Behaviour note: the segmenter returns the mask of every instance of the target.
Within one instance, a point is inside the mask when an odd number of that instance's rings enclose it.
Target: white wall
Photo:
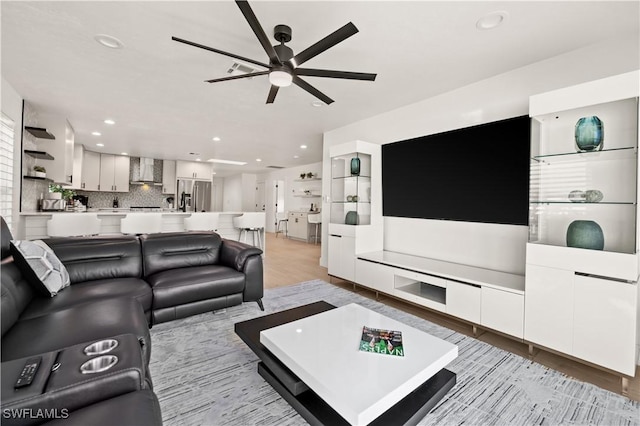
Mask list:
[[[323,172],[328,177],[330,168],[329,146],[357,139],[383,144],[522,115],[528,114],[528,99],[531,95],[634,70],[640,67],[640,46],[636,37],[610,40],[535,63],[365,120],[324,133]],[[415,219],[385,218],[384,249],[431,257],[514,273],[524,274],[525,250],[527,226],[497,225]],[[330,195],[330,184],[326,179],[323,183],[323,195]],[[321,264],[326,265],[326,245],[322,246]],[[326,241],[326,227],[323,231],[323,241]],[[328,209],[323,221],[328,221]]]
[[[256,199],[256,193],[257,175],[253,174],[241,174],[242,182],[242,194],[241,192],[242,204],[241,202],[242,207],[241,211],[247,211],[251,212],[256,211],[255,201]]]
[[[21,167],[21,147],[22,123],[22,103],[23,99],[11,85],[2,76],[1,83],[1,99],[0,103],[2,112],[14,121],[14,164],[13,169],[14,173],[13,177],[14,189],[12,196],[12,233],[15,238],[24,238],[18,232],[23,228],[20,225],[21,218],[19,215],[20,197]]]

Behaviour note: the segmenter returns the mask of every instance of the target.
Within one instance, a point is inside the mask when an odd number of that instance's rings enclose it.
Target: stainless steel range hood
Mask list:
[[[158,182],[154,181],[154,159],[150,158],[140,157],[139,169],[136,177],[134,172],[133,180],[129,183],[139,185],[146,184],[160,186],[162,185],[162,182]]]

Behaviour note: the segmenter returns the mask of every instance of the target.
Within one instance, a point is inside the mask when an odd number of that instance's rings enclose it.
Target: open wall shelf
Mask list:
[[[22,177],[25,179],[37,180],[45,182],[53,182],[53,180],[49,178],[39,177],[26,175]]]
[[[45,128],[33,127],[29,126],[25,126],[24,129],[31,134],[37,138],[44,139],[49,139],[54,140],[55,136],[47,131]]]
[[[30,150],[24,150],[24,153],[29,156],[37,159],[54,160],[54,157],[46,152],[42,151]]]

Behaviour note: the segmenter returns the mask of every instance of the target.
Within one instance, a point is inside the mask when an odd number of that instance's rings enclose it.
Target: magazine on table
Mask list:
[[[363,328],[359,349],[360,351],[399,356],[404,356],[404,352],[402,336],[402,332],[400,331],[372,328],[365,326]]]

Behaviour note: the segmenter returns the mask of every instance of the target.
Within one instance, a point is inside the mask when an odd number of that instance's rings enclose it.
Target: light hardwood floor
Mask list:
[[[479,336],[474,336],[472,326],[468,323],[385,295],[379,294],[379,301],[430,321],[535,361],[548,367],[562,372],[567,375],[617,393],[621,395],[621,380],[619,376],[537,348],[531,358],[528,352],[528,345],[496,333],[479,329]],[[264,260],[265,280],[265,289],[291,285],[308,280],[320,279],[372,299],[377,298],[374,292],[348,282],[329,277],[326,268],[319,266],[320,246],[290,239],[284,238],[282,234],[266,233],[266,250]],[[629,381],[629,397],[640,402],[640,368],[637,368],[636,377]]]

